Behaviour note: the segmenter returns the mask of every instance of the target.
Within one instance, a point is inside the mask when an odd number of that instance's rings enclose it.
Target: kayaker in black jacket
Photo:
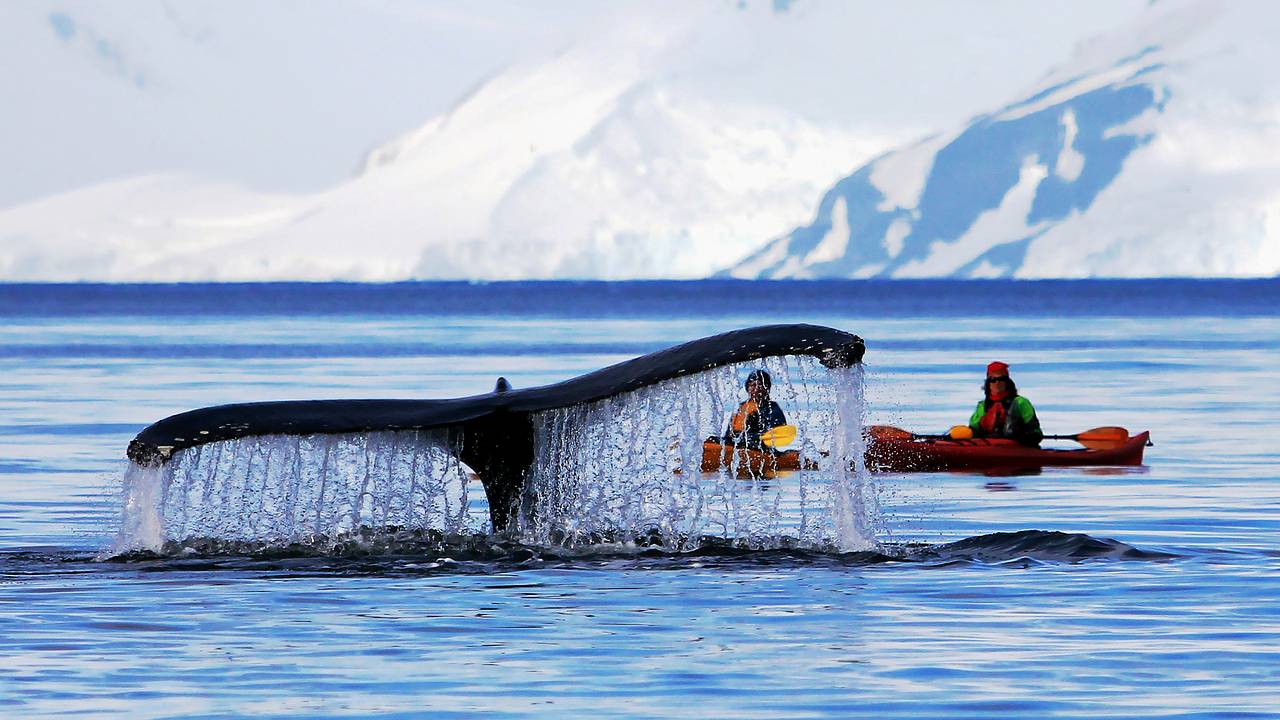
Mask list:
[[[744,384],[749,398],[742,403],[732,417],[723,437],[723,444],[756,448],[762,448],[761,435],[769,430],[786,424],[786,418],[780,406],[769,398],[772,382],[769,372],[758,368],[750,374]]]
[[[1013,439],[1026,446],[1038,446],[1043,438],[1038,418],[1030,401],[1019,395],[1016,385],[1009,376],[1009,365],[999,361],[988,364],[983,386],[985,398],[977,404],[968,424],[975,437],[992,437]]]

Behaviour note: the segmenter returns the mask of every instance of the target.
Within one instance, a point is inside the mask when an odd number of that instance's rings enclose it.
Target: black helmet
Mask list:
[[[767,391],[771,389],[772,382],[770,374],[766,371],[762,369],[758,369],[751,372],[747,377],[744,385],[753,381],[756,381],[762,384]]]

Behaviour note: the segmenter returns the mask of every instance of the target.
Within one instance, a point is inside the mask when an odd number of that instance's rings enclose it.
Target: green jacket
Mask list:
[[[1005,400],[1006,415],[1004,425],[989,433],[981,429],[980,422],[988,410],[988,400],[979,401],[969,420],[969,426],[974,432],[975,437],[1001,437],[1014,439],[1026,445],[1038,445],[1044,437],[1032,403],[1024,397],[1018,395],[1009,400]]]

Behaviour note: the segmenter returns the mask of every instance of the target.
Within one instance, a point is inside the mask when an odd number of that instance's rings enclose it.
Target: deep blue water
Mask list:
[[[10,716],[497,716],[1274,717],[1280,704],[1280,424],[1280,281],[1174,281],[1077,282],[547,283],[351,285],[0,286],[0,706]],[[124,446],[146,424],[191,407],[254,400],[353,397],[450,397],[488,391],[499,374],[521,387],[553,382],[696,337],[773,322],[811,322],[859,333],[866,339],[868,419],[932,433],[967,418],[986,362],[1005,360],[1051,433],[1115,424],[1153,433],[1144,468],[1046,469],[1016,478],[949,473],[876,476],[879,551],[841,553],[802,547],[747,551],[712,542],[690,553],[615,547],[547,548],[482,537],[394,536],[330,546],[264,550],[192,544],[182,556],[105,559],[118,523]]]
[[[737,316],[791,318],[833,313],[861,317],[1075,317],[1274,316],[1280,306],[1280,279],[1045,280],[1041,281],[977,280],[872,280],[854,282],[826,280],[788,281],[717,280],[608,282],[598,281],[531,282],[413,282],[382,284],[337,283],[115,284],[0,284],[0,317],[117,316],[174,317],[209,316],[305,316],[324,315],[596,318]]]

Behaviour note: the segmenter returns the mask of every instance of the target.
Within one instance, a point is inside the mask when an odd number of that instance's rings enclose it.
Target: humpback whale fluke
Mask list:
[[[665,381],[736,363],[787,355],[810,355],[829,368],[848,367],[862,361],[864,342],[856,335],[827,327],[798,324],[764,326],[734,331],[681,344],[558,383],[534,388],[514,389],[501,377],[491,393],[455,399],[312,400],[232,404],[192,410],[171,416],[146,427],[128,446],[127,457],[140,466],[164,465],[177,451],[209,443],[254,436],[362,433],[389,431],[442,430],[447,435],[450,452],[477,473],[488,497],[492,527],[496,532],[508,528],[535,456],[533,413],[590,403]]]

